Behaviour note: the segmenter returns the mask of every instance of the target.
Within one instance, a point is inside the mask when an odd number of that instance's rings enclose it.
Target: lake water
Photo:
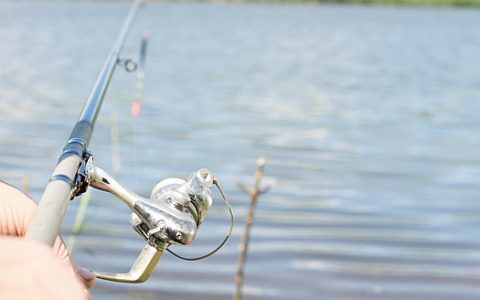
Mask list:
[[[267,157],[266,176],[276,186],[259,200],[246,270],[245,299],[480,299],[480,34],[480,10],[368,6],[236,4],[150,4],[140,11],[124,50],[124,57],[137,57],[141,32],[149,28],[151,35],[147,61],[143,111],[137,119],[129,115],[136,76],[117,69],[91,143],[96,165],[112,171],[110,128],[112,112],[118,114],[122,170],[119,180],[145,196],[160,178],[184,177],[202,166],[212,170],[233,202],[237,222],[231,242],[215,256],[198,262],[183,262],[165,253],[151,279],[143,285],[126,285],[101,281],[90,291],[95,299],[229,299],[234,292],[234,276],[248,200],[235,186],[238,180],[251,185],[257,156]],[[31,194],[37,201],[129,7],[128,3],[1,2],[0,13],[0,178],[17,186],[28,176]],[[106,272],[127,271],[144,243],[128,225],[129,211],[124,205],[105,193],[93,192],[84,227],[72,257],[83,266]],[[192,256],[204,254],[221,242],[228,227],[228,217],[220,200],[215,203],[192,246],[174,247],[178,253]],[[73,201],[62,229],[66,239],[73,222],[78,201]]]

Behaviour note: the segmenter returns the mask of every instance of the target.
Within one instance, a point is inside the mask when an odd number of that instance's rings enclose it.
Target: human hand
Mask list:
[[[60,238],[57,238],[53,247],[53,256],[50,251],[46,251],[46,246],[36,242],[17,238],[24,236],[36,211],[37,207],[33,200],[15,188],[7,184],[0,182],[0,282],[0,286],[4,285],[6,280],[14,284],[18,276],[19,283],[25,282],[25,278],[35,277],[35,274],[30,274],[37,272],[40,280],[32,280],[32,284],[39,283],[48,284],[45,279],[53,279],[52,283],[56,282],[57,292],[67,286],[76,287],[82,290],[89,288],[95,284],[95,276],[91,273],[83,269],[77,267],[70,258],[64,244]],[[32,286],[23,286],[25,288],[20,292],[25,292],[29,289],[35,291],[36,289]],[[38,298],[38,288],[34,297]],[[84,297],[89,294],[81,291]],[[7,291],[12,286],[6,286]],[[68,298],[72,298],[72,293],[70,293]],[[42,266],[47,268],[42,271]],[[21,283],[18,287],[22,287]]]

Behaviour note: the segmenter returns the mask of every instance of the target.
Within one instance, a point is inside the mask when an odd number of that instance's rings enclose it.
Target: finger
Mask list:
[[[72,271],[56,258],[49,247],[37,242],[15,237],[0,237],[0,266],[0,299],[31,299],[54,300],[72,299],[79,300],[85,300],[89,298],[86,290],[78,279],[73,275]]]
[[[36,210],[36,203],[26,195],[14,187],[5,183],[0,181],[0,235],[5,236],[24,236],[29,223],[33,216]]]
[[[91,272],[83,268],[76,265],[71,258],[63,242],[60,238],[57,238],[53,247],[53,250],[56,255],[63,263],[67,265],[73,270],[75,274],[82,282],[87,289],[95,285],[96,279],[95,275]]]
[[[10,185],[0,182],[0,235],[24,236],[30,224],[37,209],[37,206],[31,198],[14,187]],[[63,241],[58,237],[52,247],[56,257],[74,273],[79,280],[84,284],[85,288],[91,288],[95,283],[95,278],[94,274],[85,270],[81,270],[75,265],[71,259]]]
[[[95,285],[96,281],[96,276],[91,272],[84,268],[76,266],[76,271],[77,275],[83,283],[84,285],[87,289],[92,287]]]

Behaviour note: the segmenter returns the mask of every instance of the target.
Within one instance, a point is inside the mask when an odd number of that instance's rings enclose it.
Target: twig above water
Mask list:
[[[255,174],[255,184],[253,188],[249,188],[242,183],[238,183],[238,187],[245,193],[250,196],[250,202],[248,214],[246,219],[245,226],[240,249],[241,253],[238,262],[238,266],[235,280],[236,284],[236,291],[233,300],[242,300],[242,290],[244,282],[244,270],[247,257],[250,234],[251,228],[253,224],[255,211],[257,202],[259,195],[263,194],[270,190],[271,186],[267,186],[263,188],[261,186],[261,181],[264,174],[264,170],[266,162],[265,158],[258,158],[257,161],[257,168]]]

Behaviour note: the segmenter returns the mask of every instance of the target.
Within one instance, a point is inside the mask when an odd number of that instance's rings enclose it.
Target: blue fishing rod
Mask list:
[[[70,199],[85,190],[88,185],[82,174],[88,154],[87,150],[90,142],[97,118],[114,71],[120,60],[120,55],[131,25],[142,2],[138,0],[133,3],[112,49],[106,59],[80,115],[65,145],[41,198],[37,213],[26,235],[27,238],[33,239],[52,246],[56,238],[59,234],[61,225]]]

